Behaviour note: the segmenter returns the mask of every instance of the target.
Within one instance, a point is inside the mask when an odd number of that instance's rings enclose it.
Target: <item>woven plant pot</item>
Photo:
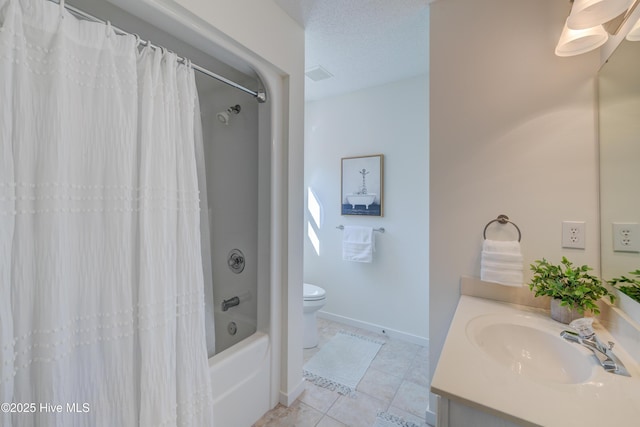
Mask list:
[[[568,306],[561,306],[561,300],[552,298],[550,306],[551,310],[551,317],[552,319],[565,324],[569,324],[572,320],[583,317],[575,308]]]

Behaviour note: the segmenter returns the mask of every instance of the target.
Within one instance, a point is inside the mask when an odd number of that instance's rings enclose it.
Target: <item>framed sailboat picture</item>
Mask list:
[[[341,215],[347,215],[376,216],[383,216],[383,154],[374,155],[342,158],[341,191]]]

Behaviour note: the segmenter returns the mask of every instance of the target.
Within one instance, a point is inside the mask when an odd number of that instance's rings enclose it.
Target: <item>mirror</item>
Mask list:
[[[640,41],[632,41],[624,40],[601,69],[599,76],[600,167],[601,250],[601,273],[604,280],[622,276],[634,277],[628,273],[640,268],[640,81]]]

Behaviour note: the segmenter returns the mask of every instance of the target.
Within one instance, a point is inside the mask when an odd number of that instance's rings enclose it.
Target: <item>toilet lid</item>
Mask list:
[[[312,284],[304,283],[303,288],[303,299],[308,301],[313,300],[319,300],[325,298],[325,290],[318,286]]]

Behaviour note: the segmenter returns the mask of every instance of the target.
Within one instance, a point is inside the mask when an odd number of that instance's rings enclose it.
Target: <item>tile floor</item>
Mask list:
[[[341,330],[375,338],[385,342],[359,384],[354,396],[344,396],[334,391],[328,390],[307,382],[305,391],[301,395],[289,408],[279,405],[261,418],[253,427],[370,427],[375,424],[376,416],[379,411],[386,411],[423,427],[427,427],[424,418],[428,400],[429,377],[428,348],[324,319],[318,319],[320,341],[317,348],[304,350],[304,362],[308,361],[328,340]]]

